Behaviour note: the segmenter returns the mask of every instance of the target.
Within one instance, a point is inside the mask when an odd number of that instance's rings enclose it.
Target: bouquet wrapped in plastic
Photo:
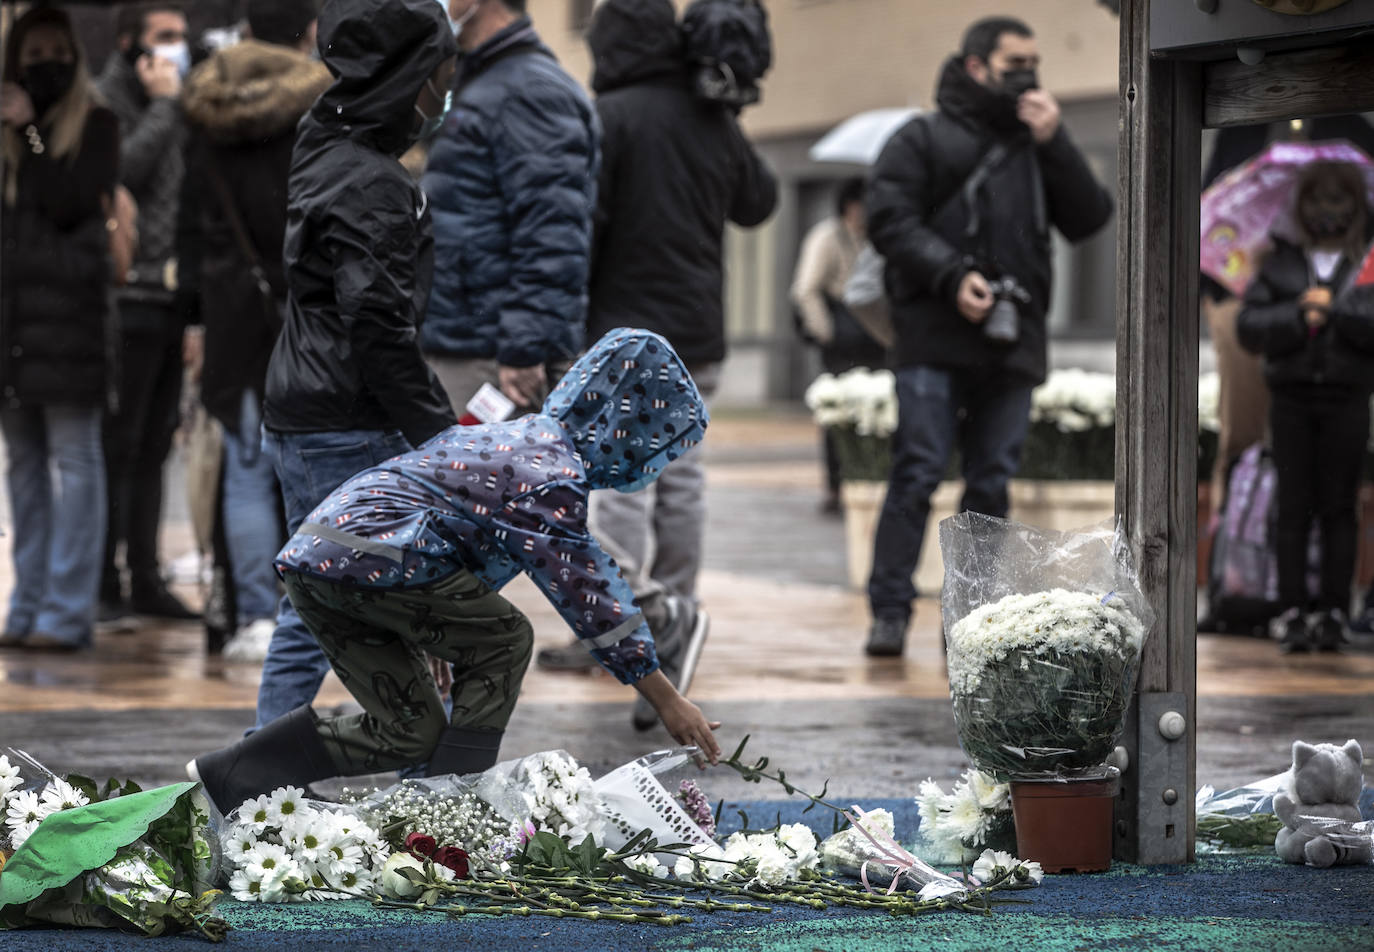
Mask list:
[[[1099,771],[1119,739],[1138,669],[1143,640],[1155,616],[1140,588],[1123,533],[1108,529],[1062,532],[1045,530],[967,511],[942,521],[939,532],[946,573],[942,599],[951,694],[961,746],[980,770],[1001,780],[1057,776],[1089,776]]]
[[[229,926],[212,912],[219,893],[210,888],[218,873],[219,856],[210,826],[210,806],[194,783],[181,783],[143,792],[134,784],[107,783],[103,788],[76,774],[61,779],[21,752],[12,750],[0,755],[0,844],[14,851],[0,850],[0,929],[50,925],[115,928],[156,936],[184,930],[197,931],[214,941],[222,939]],[[27,779],[20,771],[21,764],[32,774]]]

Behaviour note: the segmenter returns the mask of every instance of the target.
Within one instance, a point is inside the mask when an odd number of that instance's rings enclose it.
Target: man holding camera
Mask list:
[[[999,17],[976,21],[964,35],[961,53],[945,62],[939,81],[936,112],[920,115],[893,135],[874,166],[868,197],[869,237],[887,262],[886,277],[896,329],[898,425],[888,491],[879,522],[868,590],[873,621],[866,652],[873,656],[901,655],[916,593],[912,580],[930,512],[930,497],[944,475],[952,449],[959,447],[965,489],[960,508],[998,516],[1008,513],[1007,482],[1018,468],[1021,447],[1028,429],[1031,389],[1046,377],[1046,316],[1051,290],[1051,225],[1073,243],[1089,237],[1109,220],[1113,203],[1061,125],[1058,103],[1038,85],[1039,52],[1030,28],[1017,19]]]

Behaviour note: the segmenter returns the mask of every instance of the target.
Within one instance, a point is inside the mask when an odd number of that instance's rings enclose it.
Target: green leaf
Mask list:
[[[746,734],[740,742],[738,746],[727,762],[728,763],[738,763],[740,758],[744,751],[746,746],[749,741],[750,735]]]
[[[67,782],[86,796],[89,802],[94,803],[101,802],[104,798],[100,794],[94,780],[82,775],[73,773],[65,776]]]

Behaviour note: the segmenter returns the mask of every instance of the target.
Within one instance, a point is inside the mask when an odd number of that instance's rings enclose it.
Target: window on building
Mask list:
[[[572,30],[582,32],[590,26],[593,10],[596,4],[596,0],[569,0],[569,25]]]

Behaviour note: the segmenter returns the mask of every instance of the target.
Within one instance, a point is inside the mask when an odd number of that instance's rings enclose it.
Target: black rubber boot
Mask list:
[[[497,730],[479,730],[448,725],[445,729],[429,760],[427,771],[428,776],[479,774],[498,763],[499,750],[504,732]]]
[[[207,794],[221,812],[227,814],[245,801],[286,785],[303,787],[312,782],[334,776],[337,772],[318,732],[316,715],[307,704],[292,711],[226,748],[200,756],[193,763]]]

